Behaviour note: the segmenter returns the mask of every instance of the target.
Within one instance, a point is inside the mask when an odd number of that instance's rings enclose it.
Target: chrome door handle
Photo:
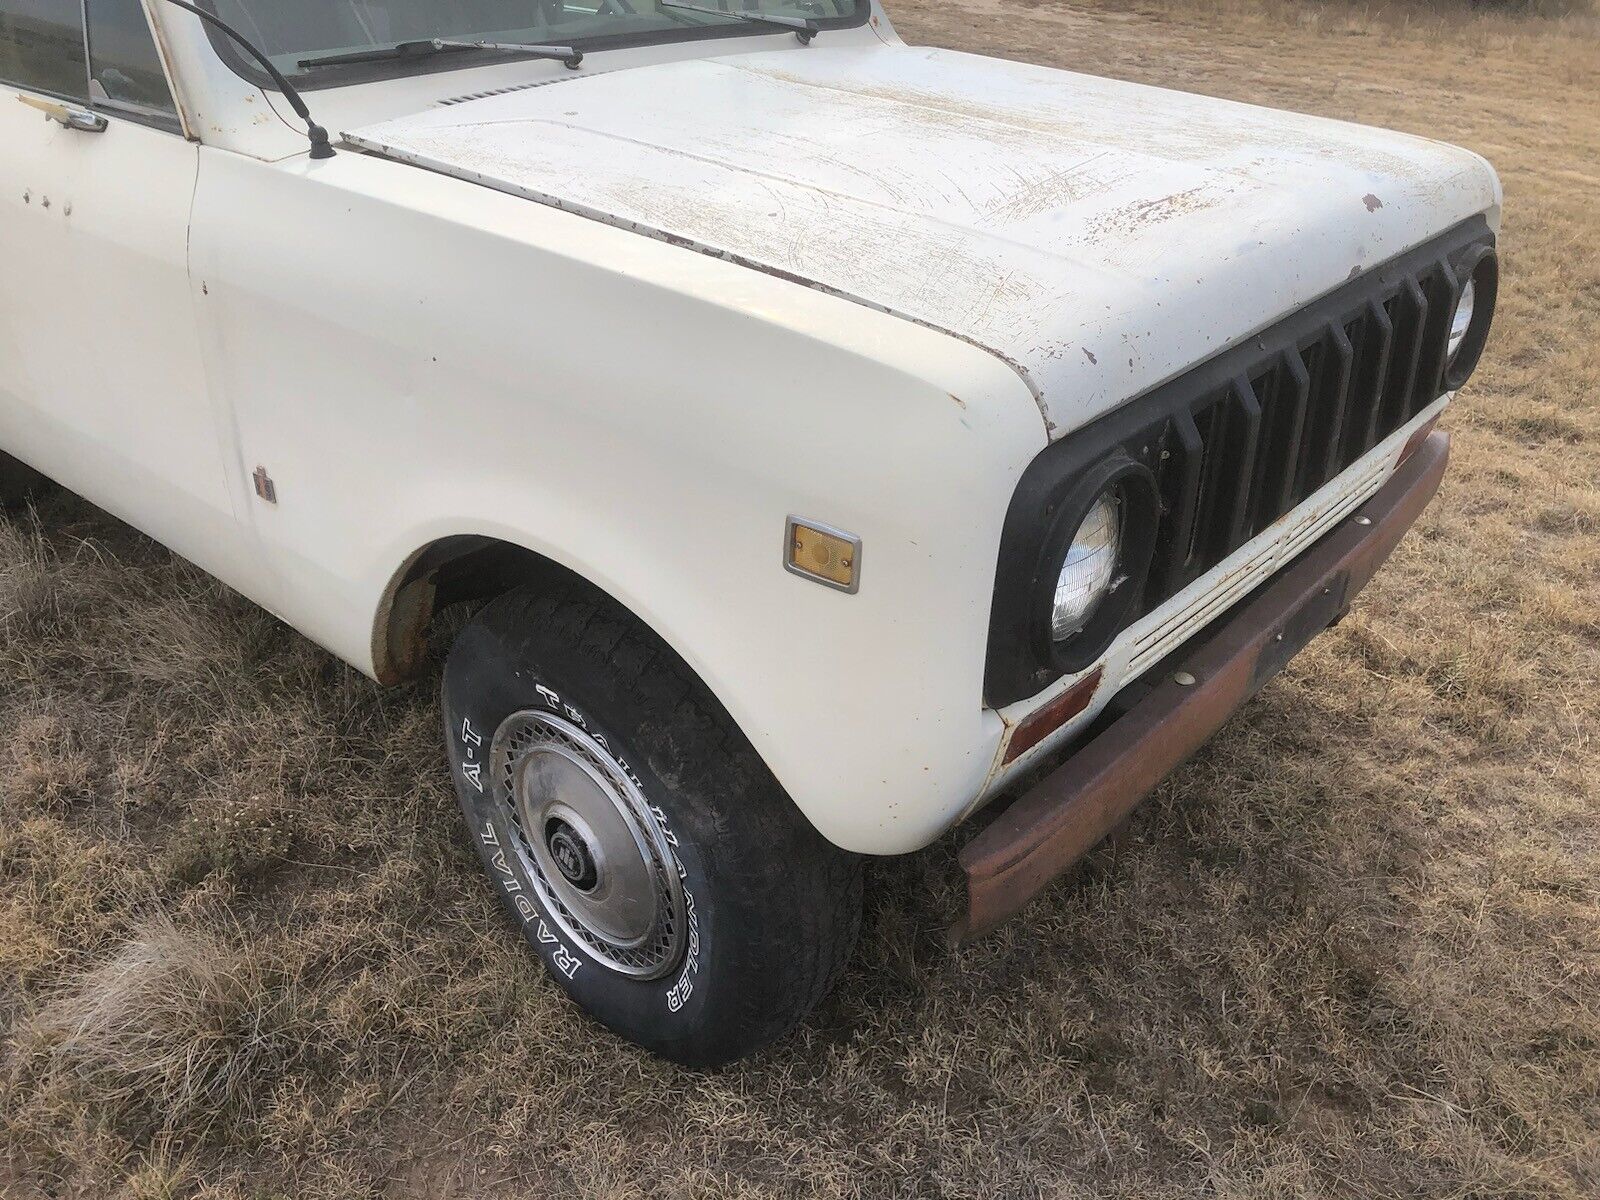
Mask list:
[[[86,110],[67,108],[63,123],[66,127],[84,132],[104,132],[108,126],[108,119],[101,114]]]
[[[19,101],[40,111],[66,128],[93,133],[105,132],[109,122],[104,116],[96,112],[49,99],[22,94],[18,96]]]

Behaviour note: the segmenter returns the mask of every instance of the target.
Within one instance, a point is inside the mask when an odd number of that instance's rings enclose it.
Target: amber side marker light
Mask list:
[[[1066,689],[1063,693],[1023,720],[1015,729],[1006,749],[1003,764],[1011,763],[1087,708],[1096,693],[1102,677],[1102,668],[1096,667],[1093,671]]]
[[[785,568],[792,573],[836,589],[850,593],[858,592],[860,580],[861,538],[846,531],[791,515],[787,520],[785,546]]]
[[[1422,445],[1434,429],[1439,418],[1437,413],[1412,434],[1404,446],[1396,463],[1397,467],[1407,461]]]

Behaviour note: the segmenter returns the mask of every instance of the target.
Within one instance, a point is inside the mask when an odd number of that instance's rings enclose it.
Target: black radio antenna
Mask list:
[[[222,32],[259,63],[285,97],[295,112],[307,125],[311,159],[318,160],[334,157],[335,152],[326,129],[313,120],[308,107],[299,92],[273,63],[267,55],[240,32],[211,12],[185,0],[166,0],[166,2],[192,13]]]

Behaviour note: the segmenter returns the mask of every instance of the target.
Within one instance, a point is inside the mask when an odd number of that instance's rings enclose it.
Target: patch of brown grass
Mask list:
[[[217,1121],[235,1129],[259,1116],[265,1088],[293,1061],[294,1044],[284,1035],[293,1001],[290,982],[277,979],[264,957],[237,936],[228,941],[211,929],[182,929],[169,918],[158,918],[146,924],[99,965],[70,976],[29,1023],[23,1056],[43,1068],[41,1093],[62,1095],[91,1105],[95,1114],[136,1130],[160,1125],[206,1134]]]
[[[1343,625],[1318,641],[1085,867],[996,937],[954,956],[939,935],[950,901],[950,845],[874,870],[865,943],[843,987],[793,1040],[724,1073],[699,1077],[664,1067],[591,1027],[545,981],[479,878],[440,764],[432,686],[383,693],[189,567],[70,497],[48,500],[36,521],[0,518],[0,1194],[152,1197],[454,1195],[941,1197],[1591,1197],[1600,1192],[1600,395],[1599,43],[1588,20],[1426,19],[1335,5],[1264,9],[1235,0],[1086,9],[1046,0],[906,0],[894,12],[908,38],[1403,128],[1478,148],[1501,169],[1507,191],[1502,309],[1484,368],[1445,420],[1458,439],[1444,493]]]

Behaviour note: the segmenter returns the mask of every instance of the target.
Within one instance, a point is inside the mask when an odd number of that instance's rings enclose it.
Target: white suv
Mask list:
[[[826,991],[846,961],[859,921],[862,857],[915,851],[1002,796],[961,856],[970,898],[955,935],[992,928],[1086,851],[1317,631],[1339,616],[1435,491],[1449,445],[1432,424],[1479,358],[1495,302],[1499,183],[1481,158],[1431,140],[901,42],[872,0],[0,0],[0,492],[15,502],[47,475],[159,539],[384,684],[429,670],[436,613],[467,605],[442,676],[449,766],[489,877],[558,983],[612,1029],[684,1063],[723,1062],[784,1031]]]

